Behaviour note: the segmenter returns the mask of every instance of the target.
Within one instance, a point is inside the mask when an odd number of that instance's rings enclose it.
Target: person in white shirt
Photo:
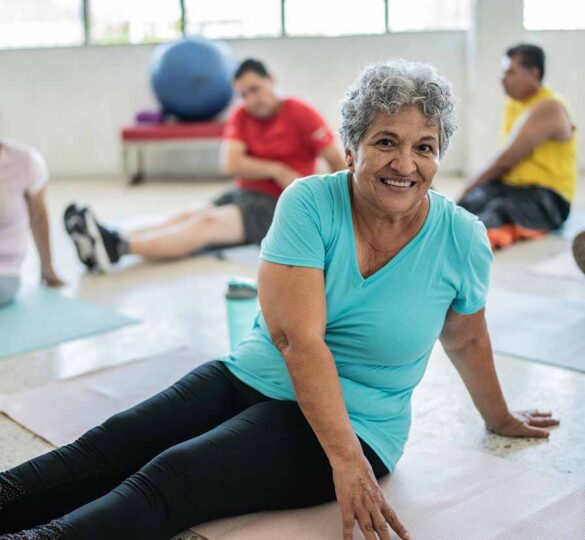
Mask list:
[[[54,270],[50,245],[48,215],[45,203],[45,194],[49,176],[46,164],[40,153],[30,147],[0,139],[0,307],[12,301],[16,295],[20,285],[20,270],[26,253],[28,240],[28,230],[32,232],[41,263],[41,281],[51,287],[59,287],[64,284]]]

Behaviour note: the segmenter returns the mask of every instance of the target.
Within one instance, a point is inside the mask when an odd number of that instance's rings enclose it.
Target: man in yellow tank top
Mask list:
[[[502,85],[508,97],[505,109],[501,135],[502,147],[490,162],[468,182],[459,204],[478,216],[486,225],[492,248],[502,248],[518,240],[538,237],[561,226],[568,216],[574,195],[577,173],[576,147],[577,143],[576,129],[567,102],[560,96],[542,84],[545,68],[545,55],[540,46],[521,44],[507,50],[502,63]]]

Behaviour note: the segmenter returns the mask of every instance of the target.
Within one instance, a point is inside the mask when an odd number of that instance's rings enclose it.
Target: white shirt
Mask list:
[[[49,175],[47,166],[41,154],[31,147],[6,141],[0,139],[0,276],[17,276],[26,253],[28,239],[29,221],[29,214],[25,196],[37,193],[47,184]]]

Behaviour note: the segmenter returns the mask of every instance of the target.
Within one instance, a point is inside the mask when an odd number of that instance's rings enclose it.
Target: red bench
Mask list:
[[[225,124],[221,121],[209,121],[205,122],[171,123],[167,124],[137,124],[130,127],[122,128],[121,137],[123,145],[123,158],[124,172],[131,185],[140,184],[144,179],[145,174],[144,167],[144,151],[149,146],[163,143],[167,144],[176,142],[181,143],[211,139],[221,139]],[[136,169],[132,172],[129,163],[131,151],[135,152]]]

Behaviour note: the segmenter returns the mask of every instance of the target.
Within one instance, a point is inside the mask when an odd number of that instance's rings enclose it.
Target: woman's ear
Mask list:
[[[346,148],[345,151],[345,162],[349,170],[353,172],[354,168],[354,157],[353,153],[350,149]]]

